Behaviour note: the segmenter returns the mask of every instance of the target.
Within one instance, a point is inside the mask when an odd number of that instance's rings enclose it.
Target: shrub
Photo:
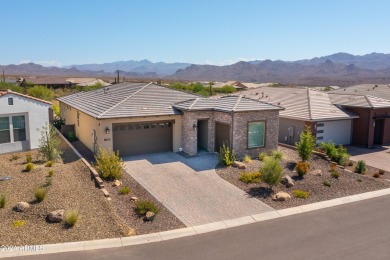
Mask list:
[[[374,173],[373,176],[375,178],[380,178],[380,174],[378,173]]]
[[[76,141],[78,140],[75,133],[73,131],[69,131],[68,133],[67,131],[67,139],[71,142]]]
[[[46,164],[47,167],[52,167],[54,163],[52,162],[54,161],[48,161]]]
[[[249,163],[253,162],[252,161],[250,156],[249,155],[245,155],[244,160],[244,162]]]
[[[10,160],[10,161],[14,161],[19,159],[21,157],[17,154],[12,154]]]
[[[58,128],[56,129],[61,129],[61,126],[64,125],[65,125],[65,120],[60,118],[55,118],[53,123],[54,127]]]
[[[364,160],[359,160],[356,165],[355,168],[355,172],[359,173],[360,174],[364,174],[366,171],[366,165]]]
[[[27,94],[34,97],[45,100],[50,101],[54,98],[54,92],[50,89],[44,86],[38,85],[35,86],[27,90]]]
[[[6,196],[3,194],[1,195],[0,196],[0,208],[4,208],[6,204],[7,200]]]
[[[261,180],[265,183],[269,185],[270,189],[271,189],[280,182],[283,170],[283,169],[278,160],[272,157],[266,157],[262,165],[259,170],[261,175]]]
[[[337,163],[340,165],[345,166],[350,165],[350,156],[347,151],[347,150],[344,146],[340,145],[336,147],[334,143],[332,141],[326,142],[328,143],[321,142],[320,147],[331,159],[332,161]]]
[[[334,171],[331,171],[331,177],[332,177],[336,179],[338,179],[340,177],[340,173],[336,170],[332,170]]]
[[[47,190],[45,189],[46,188],[40,187],[35,190],[35,195],[34,193],[36,200],[36,201],[41,202],[44,200],[47,194]]]
[[[34,166],[34,164],[30,162],[31,163],[27,163],[24,170],[25,172],[29,172],[33,170]]]
[[[140,200],[136,202],[135,207],[134,209],[137,214],[141,216],[145,215],[148,211],[150,211],[156,214],[159,213],[159,209],[157,207],[152,201],[146,200]]]
[[[29,152],[27,153],[26,154],[26,163],[31,163],[32,161],[31,153]]]
[[[300,177],[302,177],[306,174],[308,173],[309,169],[309,164],[307,162],[303,161],[296,163],[295,169],[297,173]]]
[[[48,176],[51,177],[54,175],[54,170],[52,169],[51,168],[48,172]]]
[[[64,218],[65,225],[70,228],[71,227],[73,227],[77,222],[79,218],[79,214],[78,211],[74,210],[70,210],[66,212]]]
[[[278,151],[279,150],[274,150],[274,152],[273,150],[271,154],[275,159],[280,160],[284,157],[283,156],[282,152]]]
[[[348,166],[353,166],[353,162],[351,161],[349,161]]]
[[[324,186],[331,187],[331,182],[327,180],[324,180],[323,183]]]
[[[119,156],[119,152],[118,154],[105,149],[99,147],[97,156],[96,154],[95,156],[96,162],[96,167],[99,174],[102,179],[108,180],[121,179],[123,175],[122,172],[123,161]]]
[[[304,199],[308,198],[309,194],[310,193],[305,191],[299,190],[293,190],[293,193],[294,197]]]
[[[379,169],[378,173],[381,175],[384,175],[385,173],[386,172],[382,169]]]
[[[24,226],[27,222],[23,220],[15,220],[14,222],[13,220],[12,227],[16,228]]]
[[[248,184],[251,183],[259,183],[260,181],[261,174],[258,172],[243,172],[240,177],[239,180],[243,182]]]
[[[330,164],[330,169],[331,171],[335,171],[337,168],[337,164],[333,162]]]
[[[123,188],[122,186],[119,190],[119,193],[122,195],[126,195],[130,193],[131,191],[131,189],[129,187],[125,186]]]
[[[230,148],[230,147],[225,144],[223,144],[220,149],[219,154],[219,159],[222,164],[226,166],[228,166],[232,165],[235,160],[235,157],[233,152]]]
[[[49,127],[43,127],[41,133],[41,137],[39,140],[39,152],[40,156],[48,161],[54,161],[58,159],[62,153],[62,152],[59,147],[60,143],[60,140],[56,134],[54,127],[53,128],[50,124]]]
[[[268,155],[264,152],[263,152],[259,154],[259,158],[261,161],[265,160],[263,159]]]
[[[310,129],[311,128],[307,126],[305,130],[300,134],[300,138],[299,142],[295,145],[297,149],[299,155],[302,160],[302,161],[306,161],[310,159],[312,155],[312,153],[315,147],[316,143],[315,137],[313,135]]]
[[[347,153],[341,153],[339,156],[338,160],[338,164],[344,166],[345,166],[349,165],[350,161],[350,155]]]
[[[57,118],[61,117],[60,116],[60,109],[59,105],[55,104],[56,105],[52,105],[52,108],[54,113]]]

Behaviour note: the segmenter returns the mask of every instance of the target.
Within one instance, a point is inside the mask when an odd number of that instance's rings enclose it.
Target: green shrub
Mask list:
[[[24,226],[27,222],[23,220],[15,220],[14,222],[13,220],[12,227],[16,228]]]
[[[74,210],[68,210],[65,214],[64,219],[65,225],[70,228],[74,226],[77,222],[79,218],[79,214],[78,211]]]
[[[54,161],[60,158],[60,154],[61,156],[62,152],[60,149],[60,140],[56,133],[56,132],[53,126],[49,125],[49,127],[43,127],[41,133],[41,137],[39,140],[39,155],[47,161]]]
[[[33,170],[34,166],[34,164],[30,162],[31,163],[27,163],[24,170],[25,172],[29,172]]]
[[[244,160],[244,162],[249,163],[253,162],[252,161],[250,156],[249,155],[245,155]]]
[[[95,157],[96,161],[96,168],[101,178],[105,179],[106,180],[110,180],[121,179],[123,175],[122,172],[123,161],[119,156],[119,152],[118,154],[102,148],[98,148],[98,153]]]
[[[73,142],[78,140],[75,133],[73,131],[69,131],[67,134],[67,139],[70,141],[68,142]]]
[[[122,195],[126,195],[130,193],[131,191],[131,189],[129,187],[125,186],[124,186],[119,189],[119,193]]]
[[[233,152],[230,148],[230,147],[225,144],[223,144],[220,149],[219,154],[219,159],[222,164],[226,166],[228,166],[232,165],[235,160],[236,160]]]
[[[345,166],[349,165],[350,161],[350,155],[347,153],[341,153],[339,156],[338,160],[338,164],[344,166]]]
[[[331,187],[331,182],[327,180],[324,180],[323,183],[324,186]]]
[[[355,172],[360,173],[358,174],[363,174],[365,173],[367,169],[366,170],[366,165],[364,160],[359,160],[356,165],[355,168]]]
[[[136,202],[135,207],[134,209],[137,214],[141,216],[145,215],[148,211],[150,211],[156,214],[160,213],[159,212],[159,210],[157,207],[152,201],[146,200],[140,200]]]
[[[51,177],[54,175],[54,170],[52,169],[51,168],[48,172],[48,176]]]
[[[373,176],[375,178],[380,178],[380,174],[378,173],[374,173]]]
[[[53,161],[49,161],[46,163],[46,167],[52,167],[54,165]]]
[[[261,161],[265,160],[263,159],[268,155],[264,152],[263,152],[259,154],[259,158]]]
[[[336,170],[332,170],[334,171],[331,171],[331,177],[332,177],[336,179],[338,179],[340,177],[340,173]]]
[[[337,163],[340,165],[345,166],[350,165],[350,156],[347,151],[347,150],[344,146],[340,145],[336,147],[334,143],[330,141],[326,143],[322,142],[320,144],[320,148],[330,157],[332,161]]]
[[[42,202],[45,198],[47,194],[47,190],[45,188],[41,187],[40,187],[36,189],[34,194],[37,202]]]
[[[19,159],[21,157],[17,154],[12,154],[10,160],[10,161],[14,161]]]
[[[278,151],[279,150],[274,150],[274,152],[273,150],[271,154],[275,159],[280,160],[284,157],[283,156],[282,152]]]
[[[31,163],[32,161],[32,157],[30,152],[29,152],[27,153],[26,154],[26,163]]]
[[[38,85],[35,86],[27,90],[27,94],[33,97],[34,97],[45,100],[50,101],[54,98],[54,92],[50,89],[44,86]]]
[[[299,162],[298,162],[295,167],[295,170],[300,177],[302,177],[306,174],[308,173],[309,169],[309,164],[307,162],[303,161]]]
[[[3,194],[1,194],[0,197],[0,208],[4,208],[7,202],[7,199],[5,195]]]
[[[261,175],[261,180],[265,183],[269,185],[270,189],[271,189],[280,182],[283,170],[282,166],[280,164],[279,160],[278,160],[273,157],[265,157],[265,158],[262,165],[259,170],[259,171]]]
[[[294,197],[303,199],[307,199],[309,195],[309,192],[304,191],[300,190],[293,190],[293,193]]]
[[[385,173],[386,172],[382,169],[379,169],[378,173],[381,175],[384,175]]]
[[[303,162],[304,161],[308,161],[311,157],[314,149],[316,145],[316,140],[311,131],[310,127],[307,126],[305,130],[300,134],[300,138],[299,142],[295,145],[297,149],[299,155]]]
[[[251,183],[259,183],[261,179],[261,174],[258,172],[245,172],[241,173],[239,180],[243,182],[248,184]]]
[[[54,113],[57,118],[61,117],[60,116],[60,109],[59,105],[55,104],[56,105],[52,105],[52,108]]]
[[[61,129],[61,126],[64,125],[65,125],[65,120],[60,118],[55,118],[53,123],[54,127],[58,128],[56,129]]]

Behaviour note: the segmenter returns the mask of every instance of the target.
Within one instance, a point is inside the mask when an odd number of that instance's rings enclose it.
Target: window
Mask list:
[[[25,119],[25,117],[23,116],[13,116],[12,118],[13,132],[14,142],[19,141],[25,141],[26,139]]]
[[[322,133],[324,133],[324,130],[317,130],[317,134]]]
[[[324,123],[319,123],[318,122],[317,127],[324,127]]]
[[[265,143],[264,144],[265,136],[265,123],[264,121],[260,121],[258,122],[249,122],[248,125],[248,148],[255,148],[264,147]]]
[[[7,143],[11,142],[10,134],[9,117],[0,117],[0,144],[3,143]]]
[[[11,97],[9,98],[8,99],[8,105],[13,105],[13,98]]]

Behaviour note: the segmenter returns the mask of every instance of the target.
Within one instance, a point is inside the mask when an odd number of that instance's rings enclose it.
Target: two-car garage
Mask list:
[[[173,150],[173,125],[174,121],[156,121],[154,122],[122,123],[113,124],[113,150],[118,151],[121,157],[153,153],[168,152]]]

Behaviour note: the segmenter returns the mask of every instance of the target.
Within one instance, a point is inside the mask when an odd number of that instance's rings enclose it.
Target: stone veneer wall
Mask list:
[[[261,152],[266,151],[277,149],[278,145],[279,118],[279,111],[257,111],[253,112],[240,112],[234,114],[233,137],[233,149],[235,154],[237,158],[242,158],[246,155],[250,155],[252,157],[257,157]],[[266,123],[266,127],[265,146],[261,148],[254,148],[248,149],[247,147],[248,141],[247,137],[248,127],[248,122],[255,121],[263,121],[263,119]]]

